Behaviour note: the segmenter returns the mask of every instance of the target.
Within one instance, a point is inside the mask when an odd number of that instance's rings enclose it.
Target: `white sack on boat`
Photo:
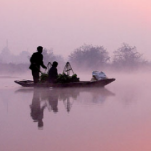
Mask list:
[[[95,78],[95,80],[100,80],[108,78],[107,77],[105,73],[101,71],[102,72],[97,71],[93,71],[92,74],[93,78],[91,80],[92,82]]]

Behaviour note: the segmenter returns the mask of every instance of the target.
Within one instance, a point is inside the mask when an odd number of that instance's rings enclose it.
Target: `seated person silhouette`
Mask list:
[[[50,83],[54,83],[57,82],[58,72],[57,70],[58,62],[54,61],[52,65],[52,66],[48,72],[48,80]]]

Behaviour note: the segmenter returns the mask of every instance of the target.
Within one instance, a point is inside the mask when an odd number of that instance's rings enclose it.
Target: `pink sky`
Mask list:
[[[8,40],[10,50],[15,53],[18,53],[22,51],[27,50],[31,52],[35,51],[37,46],[40,45],[48,49],[53,48],[55,54],[59,54],[64,56],[68,56],[74,49],[84,44],[103,45],[109,52],[113,52],[115,50],[120,47],[123,42],[127,43],[132,46],[136,46],[139,52],[144,53],[144,55],[147,59],[151,59],[150,55],[151,45],[151,16],[150,18],[151,10],[151,1],[147,0],[78,0],[10,0],[0,0],[1,3],[0,8],[0,17],[1,21],[0,30],[0,51],[4,48],[6,44],[6,40]]]

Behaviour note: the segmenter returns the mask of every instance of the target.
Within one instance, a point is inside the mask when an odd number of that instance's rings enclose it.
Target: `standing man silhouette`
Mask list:
[[[33,53],[33,54],[30,59],[31,64],[29,68],[31,69],[34,82],[34,83],[38,83],[39,79],[40,66],[41,66],[46,69],[48,68],[44,65],[43,60],[43,54],[42,56],[43,47],[42,46],[38,46],[37,48],[37,52]]]

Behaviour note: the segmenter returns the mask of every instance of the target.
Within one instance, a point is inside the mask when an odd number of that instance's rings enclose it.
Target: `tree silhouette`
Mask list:
[[[65,62],[62,56],[58,55],[54,55],[54,54],[52,49],[48,50],[45,48],[43,51],[43,59],[46,66],[48,63],[49,62],[54,63],[52,62],[57,61],[59,63],[58,68],[63,71],[63,67],[65,66]]]
[[[88,45],[84,45],[78,48],[72,53],[71,53],[69,57],[69,61],[76,67],[80,69],[81,67],[81,69],[85,68],[89,68],[95,70],[100,68],[98,67],[104,67],[106,65],[110,58],[107,51],[106,50],[103,46],[96,46]]]
[[[120,67],[124,67],[133,68],[138,67],[138,66],[143,64],[147,62],[143,59],[142,54],[140,54],[137,50],[135,46],[132,47],[125,43],[123,43],[121,47],[115,51],[114,50],[113,63],[114,66],[119,68]]]

